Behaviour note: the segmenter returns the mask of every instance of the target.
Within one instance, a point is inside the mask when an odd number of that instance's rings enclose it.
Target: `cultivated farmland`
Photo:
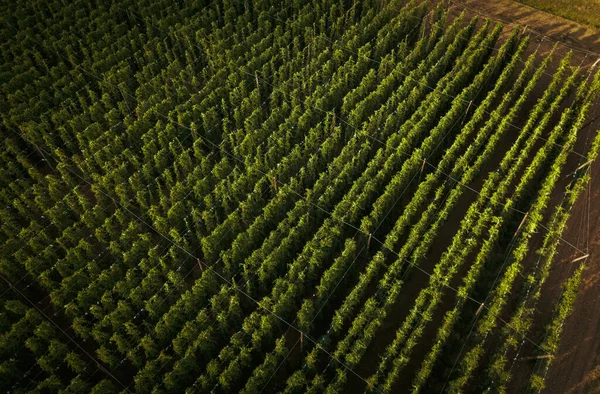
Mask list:
[[[0,390],[9,392],[112,393],[270,393],[539,392],[544,389],[585,271],[594,257],[589,251],[591,169],[600,149],[597,116],[600,77],[597,60],[518,26],[508,26],[458,10],[448,2],[331,0],[89,1],[33,1],[1,6],[1,149],[0,306]],[[585,198],[581,225],[582,243],[562,237],[578,197]],[[550,276],[562,248],[568,248],[570,270],[559,278]],[[561,287],[557,297],[547,297],[549,277]]]

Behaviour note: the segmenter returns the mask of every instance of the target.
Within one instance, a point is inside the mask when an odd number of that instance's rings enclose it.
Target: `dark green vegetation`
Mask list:
[[[555,67],[529,49],[529,39],[516,30],[499,39],[503,28],[488,21],[451,18],[444,9],[415,1],[220,1],[104,2],[76,1],[66,4],[36,0],[3,7],[2,30],[2,171],[0,391],[22,392],[107,393],[126,391],[148,393],[373,392],[506,390],[514,370],[514,358],[531,332],[536,306],[569,211],[588,178],[586,163],[597,156],[600,140],[591,132],[589,152],[573,152],[600,86],[599,76],[571,66],[569,55]],[[552,315],[537,324],[546,332],[533,337],[541,346],[525,356],[553,354],[576,291],[582,260]],[[543,358],[531,365],[530,389],[541,385],[551,358]]]

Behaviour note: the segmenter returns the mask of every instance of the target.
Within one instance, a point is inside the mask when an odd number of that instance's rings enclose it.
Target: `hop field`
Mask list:
[[[553,48],[520,28],[450,11],[446,3],[398,0],[188,1],[33,1],[1,6],[1,149],[0,306],[0,390],[8,392],[113,393],[267,393],[540,392],[556,353],[590,253],[562,237],[572,207],[587,186],[600,145],[595,119],[600,80],[595,62],[574,62],[571,53]],[[571,275],[561,278],[562,291],[545,314],[538,309],[560,244],[574,252]]]

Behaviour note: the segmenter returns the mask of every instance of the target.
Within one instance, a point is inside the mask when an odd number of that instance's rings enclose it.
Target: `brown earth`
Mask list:
[[[497,21],[504,23],[506,27],[517,26],[523,26],[527,28],[527,33],[531,35],[535,42],[543,42],[546,50],[551,50],[556,43],[557,50],[565,53],[572,49],[574,62],[585,58],[585,66],[594,63],[600,56],[600,31],[591,27],[557,16],[548,13],[511,0],[497,0],[493,1],[477,0],[448,0],[450,6],[471,14],[478,14],[484,17],[489,17]]]
[[[600,253],[600,181],[596,174],[600,174],[600,159],[592,164],[592,178],[586,191],[582,193],[572,210],[563,238],[583,250],[588,251],[590,255],[586,262],[587,268],[582,275],[582,279],[572,315],[566,320],[559,350],[547,373],[545,393],[600,393],[600,266],[598,260]],[[502,22],[508,27],[514,24],[526,26],[533,39],[532,43],[540,43],[540,53],[548,53],[555,45],[558,56],[573,50],[573,64],[593,65],[600,57],[600,32],[594,29],[509,0],[497,0],[493,2],[478,0],[450,0],[449,4],[458,11],[464,11],[468,14],[479,14]],[[577,266],[571,261],[582,254],[574,248],[561,241],[552,271],[543,289],[538,312],[531,336],[536,342],[540,342],[544,326],[550,319],[564,283]],[[513,380],[507,392],[519,392],[525,388],[534,365],[531,361],[517,360],[513,369]],[[582,132],[576,147],[577,152],[585,151],[600,126],[598,119],[593,119]],[[534,345],[526,344],[521,354],[532,353]],[[592,119],[600,114],[598,101],[592,113]]]
[[[600,266],[597,259],[600,254],[600,195],[600,180],[596,174],[600,174],[600,163],[598,159],[592,166],[592,178],[586,192],[582,193],[572,210],[572,215],[567,223],[568,227],[563,234],[563,238],[573,242],[581,249],[586,250],[589,242],[589,257],[586,262],[587,268],[582,275],[582,279],[572,315],[566,320],[560,346],[555,359],[551,365],[546,378],[546,393],[600,393]],[[580,254],[569,246],[562,243],[559,250],[559,254],[545,288],[543,298],[539,303],[554,304],[560,292],[562,283],[577,267],[571,261]],[[546,304],[544,309],[549,309]]]

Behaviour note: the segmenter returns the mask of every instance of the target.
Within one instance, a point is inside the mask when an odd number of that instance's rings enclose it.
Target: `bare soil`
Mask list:
[[[600,265],[598,259],[600,252],[600,180],[596,174],[600,174],[600,160],[592,164],[592,178],[586,191],[582,193],[572,210],[563,238],[581,250],[588,251],[590,255],[586,262],[587,267],[584,272],[572,315],[566,320],[559,350],[547,373],[545,393],[600,393]],[[541,54],[550,52],[554,46],[557,59],[572,49],[572,63],[590,66],[600,59],[600,31],[513,1],[499,0],[492,2],[480,0],[451,0],[450,5],[469,14],[479,14],[502,22],[507,26],[514,24],[526,26],[534,39],[532,43],[540,43],[539,50]],[[541,341],[544,327],[550,319],[564,283],[573,273],[578,263],[571,262],[582,254],[566,242],[561,242],[551,273],[544,286],[530,337],[537,342]],[[514,377],[507,392],[523,392],[534,366],[534,362],[518,359],[512,371]],[[588,148],[592,138],[600,127],[599,121],[594,118],[600,115],[599,104],[597,100],[590,122],[582,132],[575,151],[583,152]],[[522,357],[534,352],[533,345],[527,343],[521,351]],[[565,173],[570,172],[576,160],[571,159]]]
[[[506,27],[517,26],[525,26],[527,33],[532,35],[534,42],[543,42],[541,53],[551,50],[556,43],[556,51],[563,53],[573,50],[573,64],[585,59],[584,65],[593,64],[600,56],[600,31],[591,27],[557,16],[511,0],[497,0],[493,1],[477,0],[448,0],[450,6],[471,14],[478,14],[484,17],[489,17],[503,23]]]
[[[546,379],[546,393],[600,393],[600,266],[597,261],[600,254],[600,180],[595,174],[600,174],[600,161],[596,161],[592,168],[592,178],[587,191],[582,194],[573,208],[571,217],[562,238],[576,242],[578,247],[586,250],[589,242],[589,257],[586,262],[587,267],[582,274],[582,279],[572,315],[566,321],[558,353],[549,370]],[[578,253],[567,245],[561,244],[559,255],[545,289],[542,302],[553,303],[560,292],[561,286],[577,266],[571,262]],[[588,220],[589,222],[589,238],[588,234]]]

